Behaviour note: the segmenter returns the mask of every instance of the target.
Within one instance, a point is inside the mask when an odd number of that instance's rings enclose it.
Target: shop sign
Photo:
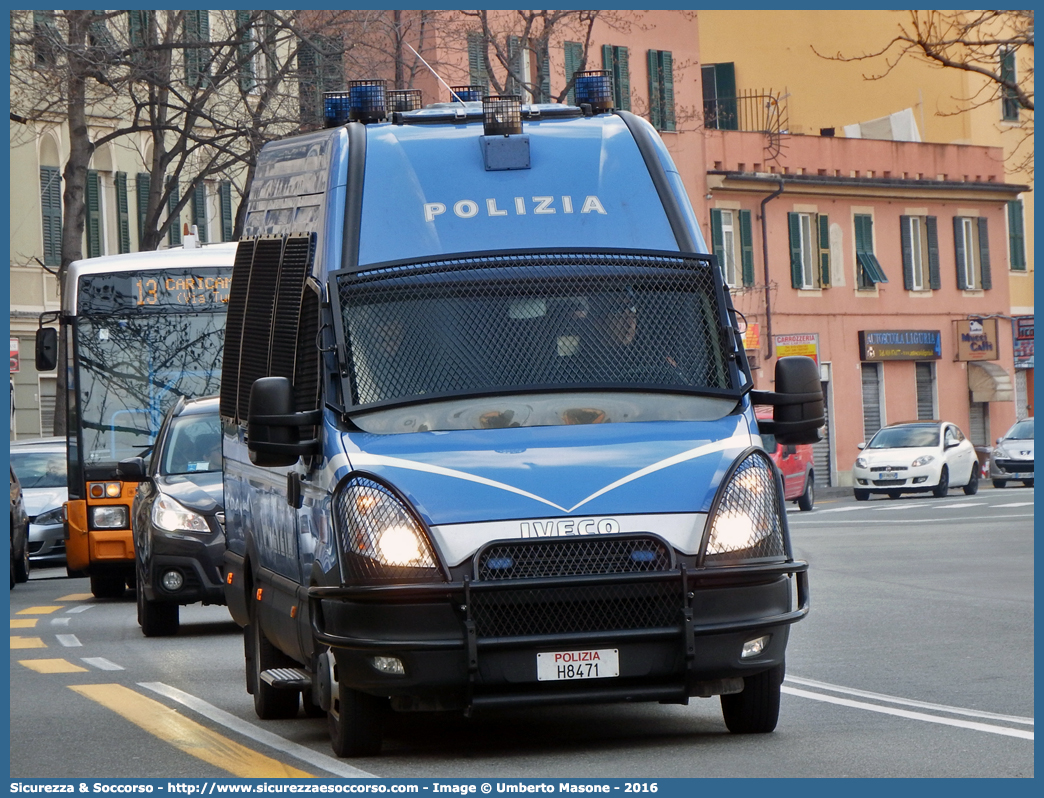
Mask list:
[[[756,350],[760,348],[760,332],[758,323],[752,323],[747,325],[743,333],[744,348],[747,350]]]
[[[996,317],[989,319],[969,319],[956,321],[957,361],[991,361],[999,359],[999,353]]]
[[[1016,367],[1031,366],[1034,354],[1034,316],[1014,316],[1012,320],[1013,334],[1013,348]]]
[[[775,353],[777,357],[782,357],[798,355],[810,357],[819,365],[819,333],[800,333],[798,334],[774,335]]]
[[[858,337],[861,361],[917,360],[919,361],[941,359],[941,330],[878,330],[876,331],[858,331]]]
[[[10,372],[15,373],[19,371],[20,364],[19,359],[19,339],[15,338],[10,338]]]

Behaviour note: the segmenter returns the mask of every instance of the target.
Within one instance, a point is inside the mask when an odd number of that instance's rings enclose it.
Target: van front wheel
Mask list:
[[[338,757],[353,757],[374,756],[378,754],[381,747],[384,717],[388,700],[351,689],[338,682],[328,715],[328,725],[333,751]]]
[[[781,664],[769,670],[751,677],[744,677],[744,688],[742,692],[720,696],[724,720],[729,731],[736,734],[768,733],[773,731],[777,723],[780,703],[781,686],[786,666]]]

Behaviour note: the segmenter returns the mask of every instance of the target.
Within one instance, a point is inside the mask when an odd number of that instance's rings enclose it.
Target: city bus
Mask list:
[[[73,262],[63,278],[61,312],[42,315],[36,343],[37,368],[43,370],[65,368],[68,481],[65,528],[67,569],[70,576],[88,576],[94,597],[120,597],[134,574],[134,546],[129,511],[138,483],[120,479],[117,468],[122,459],[149,455],[164,415],[180,396],[195,397],[217,392],[220,384],[225,317],[236,244],[197,245],[188,237],[184,248],[97,257]],[[65,340],[64,363],[59,364],[59,335]],[[60,329],[44,325],[58,320]]]

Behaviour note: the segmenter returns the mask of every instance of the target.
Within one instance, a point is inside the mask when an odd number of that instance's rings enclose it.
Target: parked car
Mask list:
[[[139,457],[120,462],[121,478],[140,481],[131,510],[134,541],[138,622],[146,636],[168,636],[178,632],[180,606],[200,602],[204,604],[226,604],[220,575],[224,548],[221,437],[217,397],[192,400],[180,399],[170,410],[161,427],[148,465]]]
[[[10,448],[11,464],[21,483],[29,522],[29,556],[34,563],[42,565],[65,565],[64,505],[67,499],[67,469],[66,440],[62,437],[45,438],[11,441]]]
[[[10,467],[10,560],[10,586],[12,590],[17,582],[24,582],[28,580],[30,568],[28,552],[28,518],[24,506],[22,489],[14,469]]]
[[[932,492],[935,497],[945,497],[951,487],[962,487],[966,495],[974,495],[978,490],[980,467],[974,447],[954,423],[939,421],[920,421],[890,425],[879,430],[868,443],[859,443],[862,454],[856,459],[853,471],[855,499],[864,501],[873,493],[883,493],[894,499],[907,492]]]
[[[1034,435],[1034,418],[1030,417],[1015,423],[1002,437],[997,439],[997,444],[990,455],[990,477],[995,488],[1004,488],[1009,480],[1019,480],[1027,487],[1033,487]]]
[[[785,500],[796,502],[801,511],[811,511],[814,505],[814,483],[813,448],[811,444],[793,445],[783,445],[778,443],[773,435],[761,433],[762,444],[782,474]],[[771,410],[758,410],[757,419],[772,420]]]

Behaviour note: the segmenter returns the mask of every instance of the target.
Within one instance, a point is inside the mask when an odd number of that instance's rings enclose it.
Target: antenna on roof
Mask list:
[[[452,98],[464,105],[464,101],[460,97],[438,74],[416,50],[407,42],[403,42],[414,54],[432,73],[441,84],[446,87],[450,93]]]

